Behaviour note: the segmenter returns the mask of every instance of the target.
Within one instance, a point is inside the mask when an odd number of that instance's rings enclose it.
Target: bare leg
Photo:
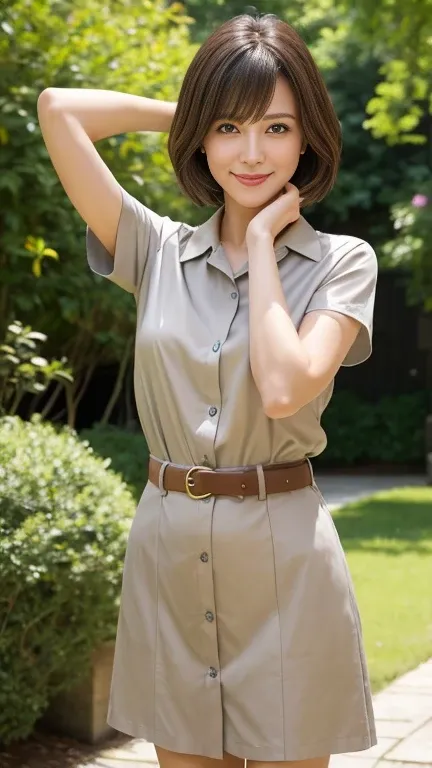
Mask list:
[[[195,755],[183,754],[166,750],[155,745],[160,768],[245,768],[245,760],[226,753],[225,752],[223,760],[216,759]],[[317,766],[311,766],[311,768],[326,768],[323,763],[323,766],[317,764]]]
[[[297,761],[292,761],[268,762],[249,760],[247,762],[247,768],[328,768],[330,759],[330,755],[329,757],[316,758]]]

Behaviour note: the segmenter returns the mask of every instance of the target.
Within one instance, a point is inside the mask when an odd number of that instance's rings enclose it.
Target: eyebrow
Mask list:
[[[295,116],[290,113],[275,113],[273,114],[268,114],[266,115],[261,119],[266,120],[270,120],[284,118],[289,118],[295,120]]]
[[[280,112],[282,113],[274,113],[265,115],[261,120],[274,120],[283,118],[287,118],[296,121],[296,117],[290,113],[286,113]],[[238,122],[235,118],[223,116],[216,119],[215,122],[226,121],[231,121]]]

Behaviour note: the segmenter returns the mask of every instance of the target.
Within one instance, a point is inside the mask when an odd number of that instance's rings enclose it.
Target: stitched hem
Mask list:
[[[225,743],[225,751],[234,756],[250,760],[257,760],[265,762],[282,761],[293,761],[326,757],[333,755],[366,750],[377,744],[377,738],[367,737],[336,738],[307,743],[295,746],[291,743],[288,750],[276,749],[273,745],[253,746],[234,741]]]
[[[107,722],[113,728],[127,735],[137,738],[142,738],[162,748],[182,754],[188,754],[217,759],[223,759],[225,752],[242,759],[258,760],[271,762],[310,759],[351,752],[364,751],[376,745],[377,741],[375,730],[369,727],[370,736],[343,737],[336,737],[323,740],[295,745],[291,743],[285,753],[283,749],[270,745],[255,746],[228,739],[223,745],[213,746],[205,745],[185,735],[177,737],[169,737],[165,734],[151,729],[142,724],[134,722],[110,713]]]

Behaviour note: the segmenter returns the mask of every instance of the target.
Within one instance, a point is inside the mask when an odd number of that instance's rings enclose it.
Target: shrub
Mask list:
[[[328,445],[323,455],[314,460],[320,466],[352,466],[356,464],[419,464],[424,462],[425,454],[425,422],[428,409],[428,394],[424,391],[383,398],[377,403],[366,402],[356,395],[347,391],[336,391],[322,418],[322,423],[328,438]]]
[[[0,742],[7,743],[28,736],[53,694],[74,684],[87,667],[92,650],[100,643],[113,639],[115,635],[124,555],[128,531],[135,507],[131,494],[118,476],[107,468],[107,462],[100,458],[67,427],[59,431],[36,416],[30,423],[8,415],[0,420]]]
[[[148,459],[149,453],[146,441],[141,431],[134,432],[111,425],[96,425],[90,429],[80,431],[80,437],[88,442],[95,452],[102,457],[111,459],[111,466],[116,472],[120,473],[137,500],[140,497],[146,484],[148,476]]]

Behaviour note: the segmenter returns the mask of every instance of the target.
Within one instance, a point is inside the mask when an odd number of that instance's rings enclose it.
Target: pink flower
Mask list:
[[[412,199],[411,203],[414,207],[418,208],[422,208],[428,205],[429,200],[427,196],[423,194],[416,194]]]

